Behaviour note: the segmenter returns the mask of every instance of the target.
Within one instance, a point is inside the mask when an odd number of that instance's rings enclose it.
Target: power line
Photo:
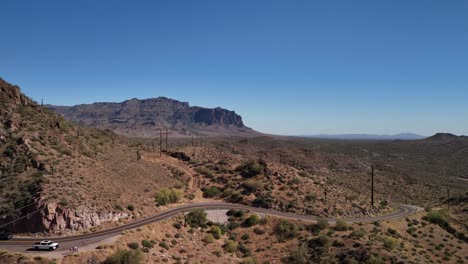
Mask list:
[[[8,223],[1,225],[0,228],[2,228],[18,221],[27,217],[30,217],[31,215],[36,213],[42,210],[42,209],[43,208],[39,209],[33,212],[26,214],[26,215],[16,219]]]
[[[2,217],[10,214],[14,212],[19,211],[34,204],[36,204],[36,202],[32,202],[34,203],[31,203],[27,205],[22,207],[9,212],[2,215],[0,215],[0,218],[2,218]]]
[[[0,205],[0,209],[4,207],[7,207],[8,205],[14,203],[12,204],[16,203],[20,201],[24,201],[28,199],[32,199],[33,197],[38,195],[40,193],[35,193],[37,194],[34,194],[30,197],[28,197],[14,201],[9,203],[10,204],[5,204],[1,206]]]

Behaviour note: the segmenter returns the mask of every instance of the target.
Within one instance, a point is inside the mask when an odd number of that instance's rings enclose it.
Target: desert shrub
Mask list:
[[[384,247],[390,250],[392,250],[396,248],[398,244],[398,240],[395,238],[390,236],[386,236],[388,237],[385,237],[384,242]]]
[[[63,207],[65,207],[69,205],[68,199],[67,201],[65,198],[62,198],[59,202],[58,204]]]
[[[143,240],[141,243],[144,248],[152,248],[153,246],[153,245],[150,241],[146,240]]]
[[[124,210],[122,206],[117,204],[115,206],[114,204],[114,208],[117,210],[122,211]]]
[[[371,255],[368,260],[367,263],[370,264],[379,264],[383,263],[381,258],[380,257],[375,255]]]
[[[128,205],[127,208],[128,210],[133,212],[135,209],[134,205],[130,205],[132,204]]]
[[[271,208],[274,200],[273,199],[273,198],[266,196],[268,197],[260,196],[262,197],[257,197],[252,203],[253,206],[257,207],[266,208],[266,209]]]
[[[258,235],[262,235],[266,233],[266,231],[264,229],[256,227],[255,229],[254,227],[254,233]]]
[[[208,244],[213,243],[215,240],[215,236],[214,238],[213,234],[209,233],[210,234],[206,234],[202,240],[204,242]]]
[[[142,263],[143,256],[142,255],[141,251],[135,250],[136,251],[123,250],[119,250],[113,254],[105,259],[103,263],[104,264],[138,264]]]
[[[238,243],[232,240],[228,240],[228,242],[227,240],[223,247],[226,252],[231,253],[235,253],[237,251],[238,247]]]
[[[248,161],[236,168],[236,172],[237,170],[241,175],[242,176],[246,178],[250,178],[256,176],[260,174],[264,171],[265,167],[258,162],[252,161]]]
[[[216,239],[220,239],[222,234],[223,234],[223,233],[220,227],[216,226],[213,226],[210,231],[210,232],[213,236]]]
[[[359,264],[359,263],[354,257],[350,256],[349,256],[344,260],[344,264]]]
[[[219,196],[222,192],[221,191],[218,187],[214,186],[209,186],[211,187],[203,188],[201,189],[203,193],[203,197],[207,198],[211,198]]]
[[[446,225],[448,221],[447,218],[442,212],[438,211],[431,210],[426,216],[426,217],[429,222],[437,224],[441,226]]]
[[[159,243],[159,245],[160,247],[165,249],[168,250],[169,250],[169,247],[166,242],[163,241]]]
[[[311,192],[309,193],[305,196],[306,201],[315,201],[317,199],[317,195],[315,193]]]
[[[307,248],[303,245],[302,245],[292,252],[290,256],[289,256],[283,261],[284,263],[299,264],[305,264],[309,263],[309,255],[307,251]]]
[[[197,172],[203,175],[208,178],[213,178],[214,176],[214,172],[208,168],[204,167],[200,167],[195,169],[196,171]]]
[[[128,243],[127,246],[132,249],[135,250],[139,249],[139,244],[134,242],[132,243]]]
[[[322,230],[328,227],[328,221],[322,218],[319,218],[317,222],[317,224],[320,229],[321,230]]]
[[[156,192],[155,199],[156,203],[160,206],[162,206],[178,202],[179,201],[181,197],[181,192],[178,190],[174,189],[162,188],[157,194]]]
[[[347,231],[349,229],[349,225],[344,221],[342,220],[338,220],[336,223],[335,230],[340,231]]]
[[[363,238],[366,234],[366,232],[362,229],[358,230],[356,230],[351,233],[350,236],[350,237],[355,238]]]
[[[309,247],[325,247],[330,245],[330,237],[326,235],[321,235],[317,237],[310,240],[309,241]]]
[[[188,224],[193,228],[198,227],[202,227],[206,226],[207,218],[207,214],[204,209],[199,208],[193,210],[187,214],[186,219],[187,224]]]
[[[240,224],[237,222],[230,222],[227,227],[228,227],[229,230],[234,230],[239,227],[240,227]]]
[[[237,203],[243,200],[243,196],[241,193],[230,188],[227,188],[223,190],[222,196],[226,201],[234,203]]]
[[[251,179],[246,181],[242,184],[244,188],[248,193],[252,193],[257,191],[261,189],[262,189],[263,185],[262,182],[255,180]]]
[[[251,227],[259,224],[260,223],[260,219],[258,215],[254,214],[251,215],[251,216],[246,219],[243,223],[243,226],[246,227]]]
[[[255,264],[258,262],[253,258],[248,258],[243,260],[239,263],[242,264]]]
[[[297,236],[298,232],[299,231],[297,226],[295,224],[291,223],[286,220],[281,220],[275,228],[274,230],[279,240],[283,240],[292,238],[296,236]]]
[[[317,221],[318,222],[307,227],[308,230],[314,234],[318,234],[324,229],[327,227],[328,227],[328,221],[327,221],[324,219],[321,218]]]

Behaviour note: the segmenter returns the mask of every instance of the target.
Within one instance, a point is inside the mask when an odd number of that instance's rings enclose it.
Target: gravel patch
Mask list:
[[[206,211],[207,215],[207,220],[212,222],[215,223],[224,224],[228,223],[228,218],[227,214],[228,210],[208,210]]]

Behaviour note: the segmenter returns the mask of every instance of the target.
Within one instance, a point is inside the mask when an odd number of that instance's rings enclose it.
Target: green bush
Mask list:
[[[119,250],[113,254],[105,259],[103,263],[104,264],[138,264],[142,263],[143,257],[141,251],[135,250],[136,251],[123,250]]]
[[[375,255],[371,255],[367,262],[369,264],[379,264],[383,263],[381,258],[380,257]]]
[[[207,198],[211,198],[219,196],[222,192],[221,191],[218,187],[214,186],[212,186],[210,187],[201,189],[203,193],[203,197]]]
[[[260,224],[260,219],[258,215],[254,214],[251,215],[251,216],[246,219],[243,223],[243,226],[246,227],[250,227]]]
[[[385,237],[384,242],[384,247],[390,250],[392,250],[396,248],[398,244],[398,240],[395,238],[390,236],[386,236],[388,237]]]
[[[246,178],[250,178],[256,176],[260,174],[264,171],[265,167],[258,162],[252,161],[248,161],[236,168],[236,172],[237,170],[241,175],[242,176]]]
[[[228,240],[224,245],[223,247],[226,252],[231,253],[235,253],[237,251],[238,247],[238,243],[232,240]]]
[[[317,222],[317,225],[320,230],[322,230],[328,227],[328,221],[322,218],[319,218]]]
[[[162,206],[174,203],[176,203],[180,200],[181,196],[181,192],[178,190],[174,189],[162,188],[155,196],[155,200],[157,204],[157,205]]]
[[[301,245],[294,251],[293,251],[291,255],[284,260],[284,263],[301,264],[305,264],[310,263],[309,260],[309,255],[307,249],[307,247],[303,245]]]
[[[206,234],[202,241],[208,244],[213,243],[215,241],[215,237],[211,234]]]
[[[127,246],[132,249],[135,250],[139,249],[139,244],[134,242],[132,243],[128,243]]]
[[[342,220],[338,220],[336,223],[335,230],[340,231],[347,231],[349,229],[349,225],[344,221]]]
[[[159,246],[167,250],[169,250],[169,246],[166,244],[168,243],[166,243],[163,241],[159,243]]]
[[[429,222],[437,224],[441,226],[442,226],[446,225],[448,221],[447,218],[442,212],[438,211],[431,210],[427,215],[426,217]]]
[[[317,237],[310,240],[309,242],[309,246],[316,247],[325,247],[329,246],[331,242],[330,241],[330,237],[326,235],[321,235]]]
[[[279,240],[283,240],[293,238],[293,237],[297,236],[299,230],[297,226],[296,225],[291,223],[286,220],[281,220],[275,228],[275,230],[274,228],[275,233],[279,239]]]
[[[117,204],[115,206],[114,204],[114,208],[117,210],[122,211],[124,210],[122,206]]]
[[[136,208],[132,205],[128,205],[127,208],[128,210],[133,212],[135,209]]]
[[[222,232],[221,228],[217,226],[213,226],[210,231],[210,232],[213,236],[216,239],[220,239],[223,232]]]
[[[305,196],[306,201],[315,201],[317,199],[317,195],[315,193],[311,192]]]
[[[193,228],[198,227],[202,227],[206,226],[207,218],[207,214],[204,209],[198,208],[197,208],[188,213],[186,217],[186,222]]]
[[[152,248],[153,246],[153,245],[150,241],[146,240],[143,240],[141,243],[144,248]]]
[[[252,193],[257,191],[263,188],[263,186],[262,182],[255,180],[251,179],[246,181],[242,184],[244,188],[248,193]]]
[[[356,230],[351,233],[350,236],[350,237],[357,238],[363,238],[366,234],[366,232],[362,229],[358,230]]]

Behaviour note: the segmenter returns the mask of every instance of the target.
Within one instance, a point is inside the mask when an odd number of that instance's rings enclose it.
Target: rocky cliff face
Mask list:
[[[64,168],[71,167],[71,163],[82,164],[84,155],[77,146],[76,127],[54,113],[37,104],[22,93],[19,87],[0,79],[0,226],[13,232],[50,232],[55,233],[70,230],[82,230],[99,225],[104,222],[113,221],[128,217],[125,213],[118,211],[114,212],[102,208],[88,207],[81,205],[60,206],[59,201],[66,198],[66,190],[46,187],[59,181],[57,176],[65,177]],[[97,145],[82,137],[79,143],[90,152]],[[95,134],[105,141],[107,136]]]
[[[70,107],[64,106],[49,106],[49,108],[57,112],[66,118],[75,122],[83,122],[84,124],[100,128],[110,129],[116,132],[127,136],[144,137],[154,137],[158,135],[158,128],[168,128],[173,134],[173,136],[210,135],[254,135],[258,133],[245,126],[241,117],[233,111],[220,108],[211,109],[199,107],[192,107],[186,102],[181,102],[163,97],[142,100],[134,99],[128,100],[121,103],[97,103],[85,105],[78,105]]]

